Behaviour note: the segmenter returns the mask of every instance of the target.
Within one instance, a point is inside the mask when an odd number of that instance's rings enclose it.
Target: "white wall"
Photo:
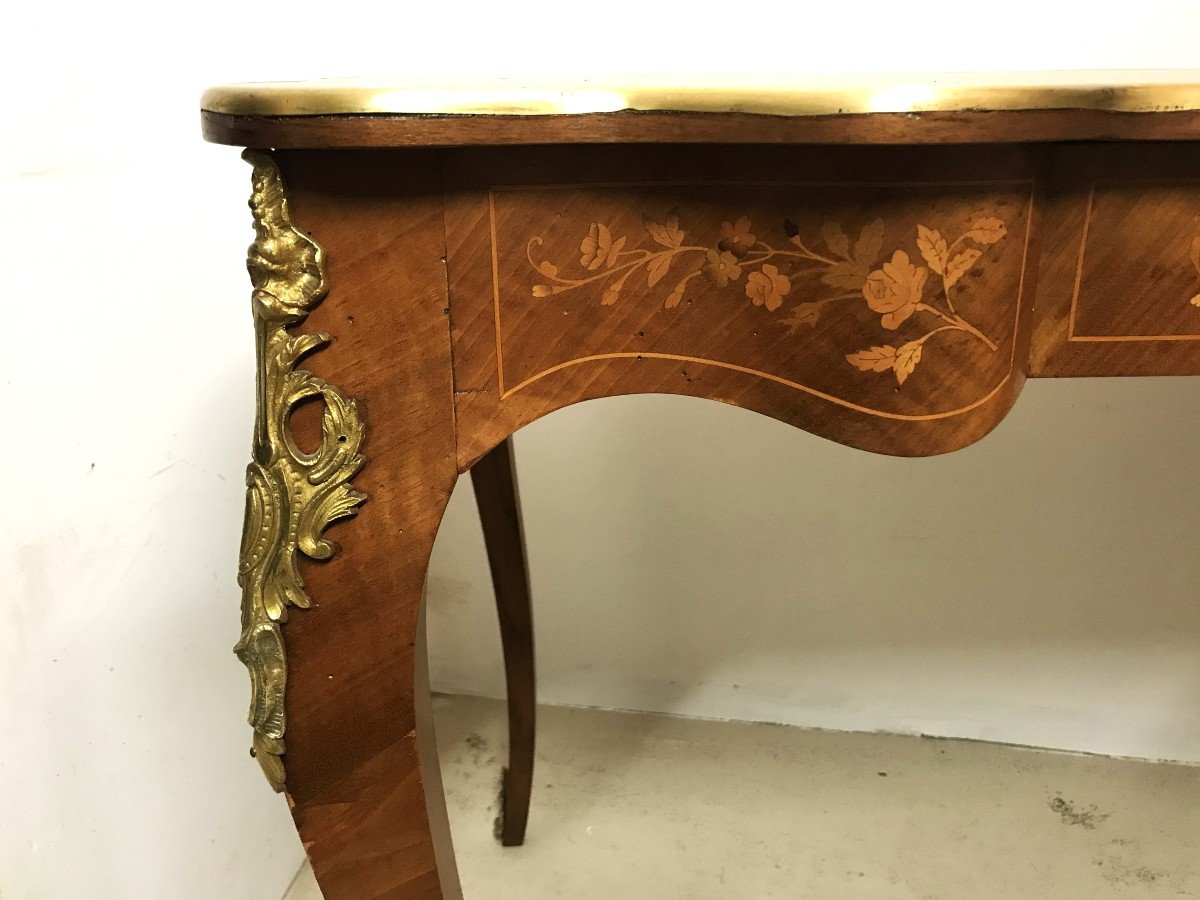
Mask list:
[[[195,101],[207,82],[383,73],[891,70],[1196,66],[1200,4],[1163,0],[1082,7],[1073,2],[859,4],[850,23],[843,5],[771,2],[683,14],[678,5],[525,3],[252,5],[219,0],[199,6],[61,3],[9,4],[0,27],[0,248],[5,336],[0,385],[6,419],[0,461],[6,480],[0,530],[0,894],[8,898],[268,898],[280,895],[303,855],[286,811],[247,756],[246,677],[229,650],[239,631],[234,569],[251,414],[252,360],[244,256],[248,171],[232,150],[200,144]],[[566,411],[520,436],[547,699],[867,728],[919,729],[1158,756],[1196,758],[1194,552],[1196,384],[1169,382],[1032,385],[1005,429],[978,449],[944,460],[906,464],[849,453],[745,413],[689,402],[634,397]],[[433,592],[437,679],[442,688],[496,689],[495,638],[469,496],[460,492],[439,545]],[[951,491],[997,459],[1009,474],[981,496]],[[1140,546],[1103,522],[1119,517],[1146,529]],[[868,513],[908,501],[921,511],[914,519]],[[1116,473],[1109,496],[1083,470]]]
[[[593,401],[550,415],[517,434],[516,445],[533,584],[541,698],[544,702],[647,710],[855,730],[927,733],[1132,756],[1200,761],[1200,560],[1196,552],[1200,482],[1190,458],[1200,442],[1200,381],[1192,379],[1091,379],[1029,383],[1011,416],[990,436],[964,451],[929,459],[896,459],[850,450],[749,412],[690,398],[648,396]],[[431,565],[430,620],[434,686],[445,691],[504,696],[498,634],[469,479],[462,479],[452,500]]]

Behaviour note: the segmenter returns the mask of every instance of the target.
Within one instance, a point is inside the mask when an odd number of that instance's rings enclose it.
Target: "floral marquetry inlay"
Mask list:
[[[544,255],[544,237],[534,235],[526,245],[526,258],[542,279],[531,288],[533,298],[549,298],[593,286],[601,290],[599,304],[611,307],[623,302],[657,302],[667,311],[689,302],[699,279],[709,282],[722,303],[748,304],[765,312],[792,335],[819,327],[837,306],[865,306],[876,318],[882,337],[893,331],[900,338],[844,348],[844,363],[866,373],[892,372],[897,385],[903,385],[915,371],[931,338],[958,336],[995,353],[998,342],[972,322],[969,310],[956,308],[955,286],[977,267],[986,266],[988,250],[1008,235],[1006,221],[995,215],[975,215],[953,230],[916,223],[907,242],[885,248],[885,221],[876,217],[858,229],[853,239],[840,222],[827,218],[814,235],[806,235],[788,218],[761,229],[746,214],[721,223],[713,242],[691,241],[677,213],[660,218],[643,216],[643,230],[637,234],[618,233],[610,223],[592,222],[578,244],[578,258],[553,260]]]

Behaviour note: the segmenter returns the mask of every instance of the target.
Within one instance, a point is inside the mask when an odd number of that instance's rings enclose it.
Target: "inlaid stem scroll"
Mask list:
[[[254,729],[253,753],[276,792],[284,788],[286,655],[281,624],[287,620],[289,606],[308,608],[311,603],[296,565],[298,552],[314,559],[328,559],[337,548],[321,536],[331,522],[353,514],[365,497],[348,483],[363,465],[364,428],[354,401],[310,372],[295,368],[300,360],[331,340],[325,333],[292,335],[287,328],[303,321],[326,294],[322,248],[291,223],[280,170],[267,152],[248,150],[242,156],[254,167],[251,206],[256,236],[248,251],[247,265],[254,290],[252,298],[257,348],[257,406],[252,459],[247,471],[247,500],[238,579],[242,590],[242,633],[234,651],[250,671],[253,692],[248,720]],[[300,403],[316,398],[324,404],[320,445],[310,453],[295,443],[288,424],[292,412]]]
[[[898,345],[884,344],[845,354],[845,361],[864,373],[892,371],[898,384],[902,386],[920,361],[924,344],[938,333],[959,332],[995,351],[998,345],[956,310],[951,289],[983,256],[985,249],[1007,235],[1006,223],[995,216],[978,216],[955,238],[948,242],[939,230],[917,223],[915,245],[925,265],[917,264],[904,248],[882,255],[885,228],[882,218],[865,225],[853,243],[838,222],[826,219],[820,230],[821,245],[806,243],[797,226],[788,219],[782,223],[786,243],[778,246],[761,239],[747,215],[721,224],[716,246],[688,243],[678,216],[673,214],[661,222],[644,216],[645,232],[655,246],[626,248],[628,235],[617,236],[609,225],[593,221],[579,246],[580,277],[565,276],[551,259],[535,259],[545,243],[539,235],[529,239],[525,257],[546,281],[532,286],[534,298],[553,297],[597,282],[605,286],[601,305],[616,305],[630,277],[644,269],[646,287],[652,289],[666,277],[677,257],[694,257],[663,302],[664,310],[678,307],[695,278],[704,277],[721,290],[744,279],[744,296],[752,305],[773,312],[783,307],[786,297],[811,294],[797,289],[807,276],[814,276],[828,295],[795,302],[783,323],[792,333],[803,327],[815,328],[829,303],[864,300],[884,329],[894,331],[916,314],[930,321],[923,335]],[[941,282],[937,291],[925,296],[931,273]],[[779,268],[787,261],[789,272]]]

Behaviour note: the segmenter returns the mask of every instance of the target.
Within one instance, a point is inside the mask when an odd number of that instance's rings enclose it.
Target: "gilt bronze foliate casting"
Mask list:
[[[291,224],[282,177],[274,160],[265,152],[247,150],[243,157],[254,166],[251,202],[256,237],[246,259],[252,283],[257,353],[257,407],[252,460],[247,471],[247,500],[238,579],[242,589],[242,633],[234,651],[251,672],[252,698],[248,719],[254,730],[252,751],[276,792],[284,789],[286,655],[282,629],[290,605],[306,609],[311,603],[296,565],[298,552],[314,559],[328,559],[337,548],[321,535],[333,520],[352,515],[365,497],[348,483],[361,466],[364,428],[354,401],[311,373],[295,367],[301,358],[330,342],[325,333],[291,335],[287,327],[300,323],[326,295],[322,248]],[[324,403],[320,446],[309,454],[296,445],[288,421],[296,406],[313,397]]]

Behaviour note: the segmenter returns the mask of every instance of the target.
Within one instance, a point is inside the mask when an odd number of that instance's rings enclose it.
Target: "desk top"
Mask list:
[[[744,78],[634,79],[566,83],[510,80],[393,83],[339,79],[218,86],[206,91],[201,101],[207,139],[222,143],[284,147],[367,146],[440,146],[493,144],[698,141],[707,142],[822,142],[879,143],[1121,139],[1200,139],[1200,70],[1034,72],[802,76],[749,79]]]
[[[798,76],[750,79],[742,77],[671,79],[654,78],[564,82],[494,79],[487,81],[388,82],[351,79],[236,84],[212,87],[202,96],[201,109],[222,114],[276,116],[344,115],[460,115],[489,116],[572,115],[625,111],[738,112],[785,116],[985,110],[1084,109],[1136,112],[1200,109],[1200,70],[1095,71]]]

